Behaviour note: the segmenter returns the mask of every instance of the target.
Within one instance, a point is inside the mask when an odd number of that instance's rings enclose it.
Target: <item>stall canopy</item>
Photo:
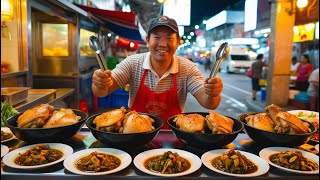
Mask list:
[[[91,14],[105,22],[106,27],[107,27],[116,34],[124,38],[134,41],[138,43],[144,43],[144,42],[139,31],[138,20],[134,12],[130,12],[114,11],[99,9],[81,5],[76,5],[78,6],[84,10],[91,13]]]

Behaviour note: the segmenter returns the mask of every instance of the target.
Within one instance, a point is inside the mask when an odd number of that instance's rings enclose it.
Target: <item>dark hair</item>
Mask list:
[[[307,61],[309,64],[310,62],[310,60],[308,55],[306,54],[301,55],[308,60]]]
[[[292,56],[292,61],[297,61],[297,57],[295,55],[293,58]]]
[[[263,58],[263,54],[258,54],[257,59],[259,59],[259,60]]]

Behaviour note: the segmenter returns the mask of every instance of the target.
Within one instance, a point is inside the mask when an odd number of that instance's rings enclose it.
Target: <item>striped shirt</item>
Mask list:
[[[172,87],[173,87],[173,75],[170,75],[176,73],[177,83],[177,87],[179,102],[182,112],[184,109],[188,91],[193,95],[201,88],[204,86],[204,78],[195,63],[187,59],[178,56],[174,56],[173,60],[168,70],[161,78],[156,74],[151,65],[150,58],[150,52],[146,53],[138,54],[129,56],[119,63],[116,68],[112,70],[112,75],[115,80],[119,86],[123,88],[127,84],[129,84],[129,107],[131,107],[135,99],[142,77],[144,71],[146,68],[147,72],[145,83],[150,89],[156,93],[160,93],[165,91]]]

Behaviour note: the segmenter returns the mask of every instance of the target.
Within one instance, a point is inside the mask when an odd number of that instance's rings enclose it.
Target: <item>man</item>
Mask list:
[[[108,70],[104,72],[100,69],[95,71],[93,75],[93,80],[92,89],[95,96],[104,97],[117,89],[124,86],[129,83],[129,104],[130,110],[134,110],[138,112],[146,112],[160,117],[165,121],[171,116],[182,113],[186,102],[187,93],[190,92],[204,108],[211,109],[216,109],[220,102],[221,98],[220,94],[223,87],[222,81],[219,77],[204,79],[196,64],[187,59],[174,55],[179,45],[180,39],[176,21],[166,16],[162,16],[151,20],[147,33],[146,42],[150,52],[129,56],[120,63],[112,71]],[[164,128],[170,129],[166,122],[164,123]]]
[[[252,68],[252,77],[251,75],[252,81],[252,100],[256,101],[256,95],[257,91],[260,91],[261,89],[259,82],[259,81],[262,77],[262,71],[264,66],[268,66],[263,62],[264,55],[263,57],[263,54],[258,54],[256,62],[252,63],[251,70]]]

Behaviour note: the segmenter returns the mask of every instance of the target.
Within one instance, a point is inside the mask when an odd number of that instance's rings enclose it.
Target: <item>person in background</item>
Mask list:
[[[210,71],[211,63],[210,59],[210,55],[207,55],[205,58],[205,64],[204,65],[205,71]]]
[[[313,70],[313,68],[312,64],[310,64],[309,56],[305,54],[301,56],[301,58],[300,63],[297,69],[296,87],[295,87],[297,90],[304,91],[304,92],[307,91],[309,84],[308,80],[310,75]]]
[[[292,76],[296,76],[297,72],[297,69],[300,64],[295,56],[293,58],[292,56],[291,69],[290,67],[291,75]]]
[[[307,92],[310,97],[310,110],[319,112],[319,68],[316,68],[311,74],[308,80],[309,84],[309,86]]]
[[[260,87],[259,81],[262,77],[262,73],[263,67],[267,66],[263,60],[264,57],[263,54],[258,54],[256,61],[251,65],[252,73],[251,79],[252,81],[252,100],[256,100],[256,95],[258,90],[259,92],[261,89],[261,85]]]
[[[100,69],[94,71],[92,87],[93,94],[98,97],[102,97],[106,96],[119,88],[122,88],[129,83],[129,101],[128,106],[131,110],[153,114],[161,118],[166,122],[169,117],[183,112],[188,91],[196,98],[200,105],[205,108],[213,110],[217,108],[221,99],[221,93],[223,88],[223,84],[220,77],[209,78],[205,79],[202,75],[196,64],[185,58],[174,55],[179,45],[180,39],[178,28],[176,21],[166,16],[162,16],[151,20],[147,32],[146,42],[149,52],[129,56],[119,63],[112,71],[108,70],[104,71]],[[164,123],[163,129],[169,129],[168,123]]]

